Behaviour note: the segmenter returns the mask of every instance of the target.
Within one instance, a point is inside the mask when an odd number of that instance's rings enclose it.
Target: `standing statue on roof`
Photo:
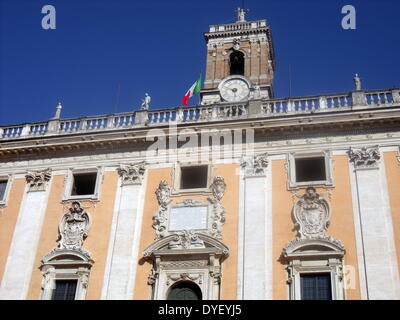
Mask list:
[[[237,17],[238,21],[236,22],[244,22],[246,21],[245,17],[246,13],[246,9],[240,8],[238,8],[237,11]]]
[[[141,110],[149,110],[149,106],[151,101],[151,97],[147,94],[149,93],[145,93],[145,97],[146,98],[142,99]]]
[[[354,80],[355,86],[357,91],[362,90],[361,83],[361,79],[357,73],[354,78]]]

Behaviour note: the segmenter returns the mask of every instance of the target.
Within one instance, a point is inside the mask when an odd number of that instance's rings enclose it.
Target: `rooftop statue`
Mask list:
[[[357,73],[354,78],[354,81],[357,92],[358,91],[362,90],[361,83],[361,79]]]
[[[245,22],[246,9],[238,8],[237,11],[237,17],[238,21],[236,22]]]
[[[146,98],[142,99],[141,110],[149,110],[149,106],[151,101],[151,97],[147,94],[149,93],[145,93],[145,97]]]

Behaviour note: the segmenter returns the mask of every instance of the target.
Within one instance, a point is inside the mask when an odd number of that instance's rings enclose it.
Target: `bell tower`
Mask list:
[[[246,10],[242,8],[237,8],[237,22],[230,24],[212,25],[204,35],[207,45],[207,51],[206,72],[204,84],[204,88],[201,93],[201,100],[203,105],[224,102],[230,102],[243,101],[253,99],[265,99],[273,97],[273,77],[275,66],[275,60],[271,32],[266,20],[250,21],[246,21]]]

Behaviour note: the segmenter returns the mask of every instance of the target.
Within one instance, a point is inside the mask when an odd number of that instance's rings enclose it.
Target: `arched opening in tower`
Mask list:
[[[238,51],[234,51],[230,56],[230,75],[244,75],[244,55],[242,52]]]

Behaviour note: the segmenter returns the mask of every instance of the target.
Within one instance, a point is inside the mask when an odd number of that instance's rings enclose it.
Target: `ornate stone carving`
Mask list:
[[[168,286],[176,282],[181,281],[191,281],[195,282],[199,284],[202,284],[202,275],[198,273],[192,273],[184,272],[182,273],[172,273],[167,275],[167,279],[166,284]]]
[[[166,206],[171,202],[170,197],[171,193],[171,189],[168,185],[168,183],[164,180],[162,181],[161,181],[157,190],[156,189],[156,194],[158,202],[160,206]]]
[[[131,165],[120,165],[120,166],[117,170],[122,180],[122,185],[130,185],[141,184],[142,182],[145,171],[145,167],[144,162],[139,163]]]
[[[87,236],[91,221],[90,222],[90,217],[87,212],[83,209],[78,201],[74,201],[71,207],[67,213],[65,213],[60,223],[59,228],[60,239],[59,242],[59,249],[65,249],[82,252],[88,254],[88,252],[82,248],[83,242]]]
[[[205,203],[190,199],[186,199],[181,202],[174,205],[174,207],[187,207],[204,206],[208,205],[209,215],[207,226],[207,230],[202,232],[219,239],[221,238],[221,229],[225,221],[225,209],[220,202],[226,190],[226,184],[223,177],[215,177],[210,187],[212,194],[212,196],[208,198],[209,203]],[[171,234],[168,230],[169,213],[171,205],[171,189],[166,181],[161,181],[157,190],[156,191],[159,207],[157,211],[153,216],[153,221],[152,226],[156,232],[156,241]],[[195,235],[191,232],[193,231],[184,230],[180,231],[174,231],[174,233],[176,240],[171,243],[170,248],[184,247],[188,242],[184,239],[189,239],[192,244],[201,245],[194,240]]]
[[[210,272],[210,276],[213,280],[213,283],[216,284],[220,284],[222,275],[220,271],[220,268],[213,268],[216,270],[211,270]]]
[[[159,276],[159,272],[157,271],[153,268],[152,268],[148,277],[148,285],[152,285],[156,283],[156,279],[157,280]]]
[[[159,186],[156,191],[156,194],[159,205],[159,209],[153,216],[153,222],[152,226],[156,231],[156,239],[159,239],[167,235],[168,207],[171,201],[170,197],[171,193],[171,189],[168,185],[168,183],[164,180],[160,182]]]
[[[295,205],[294,210],[294,215],[296,222],[296,224],[299,228],[300,238],[315,238],[324,235],[329,225],[330,213],[329,206],[327,202],[319,195],[313,187],[307,188],[305,193]]]
[[[226,184],[223,177],[218,176],[214,178],[213,182],[210,187],[211,191],[212,191],[213,197],[215,200],[220,201],[222,198],[226,190]]]
[[[350,161],[353,163],[356,169],[363,168],[372,168],[377,166],[379,162],[381,156],[380,155],[378,146],[374,146],[376,147],[366,148],[368,147],[363,147],[359,150],[353,150],[351,147],[348,152],[348,153]]]
[[[268,155],[267,153],[263,153],[263,154],[256,155],[253,157],[243,157],[241,160],[241,166],[244,171],[244,173],[246,177],[255,176],[262,176],[266,174],[266,167],[267,169],[269,163],[268,159]]]
[[[176,234],[173,236],[175,236],[173,240],[168,244],[168,248],[171,249],[185,249],[200,248],[204,248],[204,243],[203,241],[199,239],[198,234],[194,233],[194,231],[190,230],[184,230],[183,233]]]
[[[295,226],[299,229],[299,236],[287,244],[283,250],[285,254],[293,252],[298,248],[304,245],[331,246],[333,250],[344,250],[344,247],[341,241],[328,236],[325,234],[330,223],[330,219],[331,215],[329,206],[326,200],[319,195],[313,187],[307,188],[305,194],[294,204],[293,213],[296,222]]]
[[[209,261],[205,260],[183,260],[181,261],[169,261],[161,262],[160,265],[163,269],[178,269],[197,268],[202,268],[207,266]]]
[[[51,169],[46,169],[46,170],[34,172],[28,172],[25,177],[26,177],[26,180],[29,187],[29,192],[38,191],[45,191],[48,183],[50,181],[51,177]]]
[[[212,191],[213,196],[208,198],[208,199],[213,206],[212,214],[211,219],[212,219],[211,230],[209,230],[209,234],[213,237],[220,239],[222,238],[222,227],[226,221],[225,213],[226,215],[226,209],[222,205],[220,201],[225,193],[226,188],[226,184],[223,177],[216,176],[214,180],[210,187]]]

